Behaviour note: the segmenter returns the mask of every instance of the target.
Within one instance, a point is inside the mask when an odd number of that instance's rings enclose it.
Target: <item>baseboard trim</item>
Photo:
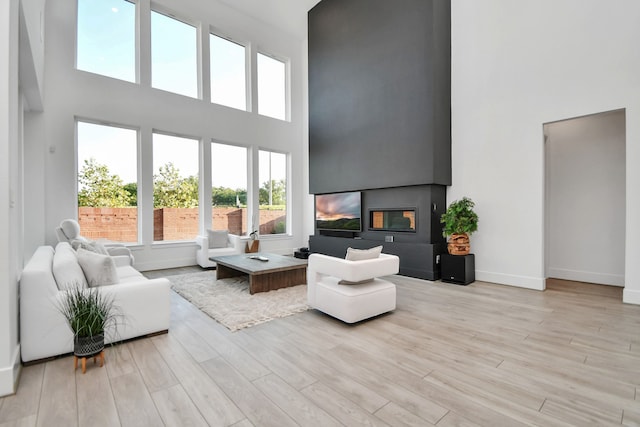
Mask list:
[[[12,365],[0,369],[0,397],[10,395],[16,392],[22,367],[20,360],[20,345],[18,344],[13,355]]]
[[[630,289],[626,289],[626,287],[623,291],[623,303],[631,304],[640,305],[640,290]]]
[[[624,275],[608,274],[586,271],[555,268],[548,268],[548,276],[553,278],[599,284],[614,286],[624,287]]]
[[[477,281],[481,281],[505,285],[529,289],[543,291],[545,288],[545,279],[527,276],[505,274],[503,273],[498,273],[476,270],[475,277]]]

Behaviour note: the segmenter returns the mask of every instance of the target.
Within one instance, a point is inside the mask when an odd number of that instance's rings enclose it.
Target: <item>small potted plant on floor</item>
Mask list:
[[[115,335],[117,331],[118,321],[121,316],[120,311],[114,302],[113,296],[103,294],[98,287],[85,289],[79,286],[74,286],[66,292],[60,301],[58,308],[66,320],[74,336],[74,355],[83,358],[94,356],[102,352],[105,345],[105,330]]]
[[[452,255],[467,255],[470,251],[469,235],[477,230],[478,220],[477,214],[473,211],[474,203],[469,197],[463,197],[462,199],[452,202],[441,217],[441,223],[444,224],[443,233],[445,237],[450,236],[448,243],[448,252]]]

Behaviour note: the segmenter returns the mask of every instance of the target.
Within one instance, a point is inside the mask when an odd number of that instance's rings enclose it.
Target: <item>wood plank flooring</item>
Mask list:
[[[397,311],[356,325],[347,325],[314,310],[231,333],[176,294],[172,294],[171,328],[168,334],[131,341],[108,349],[104,368],[88,363],[86,375],[74,370],[72,356],[24,367],[17,394],[0,399],[0,426],[275,426],[522,426],[640,425],[640,307],[622,304],[622,289],[550,279],[545,293],[478,282],[466,287],[395,276],[390,277],[398,286]],[[150,273],[157,275],[183,273],[190,268]]]

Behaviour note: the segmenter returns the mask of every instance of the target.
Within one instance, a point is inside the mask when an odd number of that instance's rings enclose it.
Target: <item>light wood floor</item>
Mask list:
[[[108,349],[105,367],[89,364],[85,375],[74,371],[71,356],[23,368],[18,394],[0,399],[0,426],[163,426],[356,426],[360,425],[473,426],[640,425],[640,307],[621,304],[621,289],[551,280],[545,293],[477,282],[466,287],[393,276],[398,286],[397,311],[351,327],[313,310],[234,333],[229,332],[174,293],[172,297],[172,322],[169,334],[136,340]]]

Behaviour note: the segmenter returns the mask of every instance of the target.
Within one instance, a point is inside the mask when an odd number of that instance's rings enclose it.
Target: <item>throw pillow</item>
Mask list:
[[[383,246],[378,246],[366,250],[356,249],[349,247],[347,251],[345,259],[351,261],[358,261],[362,260],[375,259],[379,257],[381,253]]]
[[[52,264],[52,271],[59,290],[65,290],[72,289],[76,287],[87,288],[88,286],[84,273],[80,266],[75,252],[69,244],[65,242],[61,242],[56,246]]]
[[[227,247],[228,237],[229,232],[226,230],[221,231],[215,230],[207,230],[208,238],[208,243],[209,249],[220,248]]]
[[[110,256],[100,254],[79,248],[77,252],[78,263],[79,263],[90,287],[112,285],[118,283],[119,279],[114,261]]]
[[[100,243],[96,241],[89,241],[85,239],[75,239],[70,243],[74,250],[78,250],[80,248],[96,253],[105,255],[109,255],[109,254],[105,247]]]

